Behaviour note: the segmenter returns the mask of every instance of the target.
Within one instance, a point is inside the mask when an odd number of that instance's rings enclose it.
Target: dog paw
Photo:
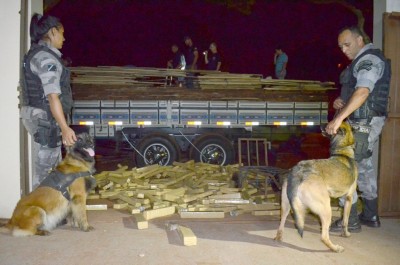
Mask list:
[[[351,233],[347,231],[343,231],[341,235],[343,237],[350,237],[351,235]]]
[[[93,227],[89,225],[85,225],[87,226],[82,226],[81,229],[82,231],[87,232],[94,230],[94,227]]]
[[[276,236],[274,239],[274,241],[281,242],[282,242],[282,237],[280,236]]]
[[[339,245],[334,245],[334,247],[333,251],[334,251],[338,253],[340,253],[344,251],[344,247],[343,247]]]
[[[278,230],[275,238],[273,239],[276,241],[281,242],[283,237],[283,231],[282,230]]]
[[[43,236],[49,236],[51,233],[49,231],[45,230],[37,230],[36,235]]]

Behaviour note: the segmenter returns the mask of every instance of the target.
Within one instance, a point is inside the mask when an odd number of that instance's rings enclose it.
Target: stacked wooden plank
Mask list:
[[[112,201],[115,209],[124,209],[135,215],[139,228],[147,227],[146,221],[152,219],[171,215],[177,213],[183,218],[224,218],[226,213],[235,216],[239,214],[248,212],[258,215],[262,214],[274,215],[279,214],[279,204],[275,204],[275,197],[265,195],[249,184],[245,185],[241,188],[236,188],[231,176],[240,169],[237,165],[219,166],[189,161],[185,163],[176,162],[171,166],[165,166],[153,165],[141,168],[130,169],[126,166],[120,166],[114,171],[103,171],[95,176],[97,183],[97,192],[89,195],[88,199],[105,198]]]
[[[268,79],[264,79],[260,81],[262,83],[265,90],[271,90],[290,91],[307,90],[316,91],[321,90],[323,91],[336,89],[335,87],[335,83],[333,82],[324,82],[309,80],[286,80]]]
[[[221,89],[240,90],[254,89],[279,90],[319,90],[334,89],[334,82],[325,82],[306,80],[288,80],[264,79],[262,75],[252,74],[237,74],[225,72],[198,70],[184,70],[160,68],[147,68],[127,67],[104,66],[100,67],[72,67],[72,85],[95,85],[99,86],[108,85],[148,88],[160,86],[175,85],[178,83],[170,80],[176,80],[183,77],[186,81],[190,79],[194,87],[206,90],[217,90]]]
[[[221,73],[216,72],[212,74],[199,75],[197,78],[199,87],[202,89],[262,89],[262,76],[258,75],[243,74]]]

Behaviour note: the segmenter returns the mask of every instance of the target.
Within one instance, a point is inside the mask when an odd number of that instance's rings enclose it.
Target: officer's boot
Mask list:
[[[357,213],[357,203],[353,203],[351,207],[348,224],[348,231],[354,233],[362,232],[361,231],[361,226],[358,214]],[[330,227],[330,232],[342,232],[343,228],[343,217],[333,222],[332,223]]]
[[[371,200],[362,199],[364,204],[364,207],[362,212],[359,216],[359,217],[361,224],[371,227],[377,228],[381,226],[378,214],[378,201],[376,197],[375,199]]]

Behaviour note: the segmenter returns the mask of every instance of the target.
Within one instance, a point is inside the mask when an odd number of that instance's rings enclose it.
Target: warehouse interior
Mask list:
[[[380,157],[376,157],[376,163],[380,163],[380,174],[388,177],[380,182],[380,194],[387,194],[380,199],[382,228],[376,229],[364,227],[362,233],[355,233],[349,238],[342,237],[338,234],[331,234],[331,239],[334,243],[342,245],[346,250],[340,254],[330,252],[320,239],[320,226],[318,218],[312,215],[307,215],[304,237],[300,237],[291,218],[287,221],[283,242],[273,241],[279,224],[279,201],[273,189],[268,189],[271,198],[269,212],[265,215],[258,215],[251,211],[242,211],[238,208],[227,210],[221,215],[208,218],[183,218],[179,213],[169,214],[140,222],[137,218],[135,209],[127,209],[124,201],[93,196],[88,202],[88,219],[94,230],[86,233],[73,228],[69,224],[57,227],[48,237],[35,236],[26,238],[12,237],[4,227],[0,227],[0,259],[2,264],[194,264],[202,265],[241,264],[396,264],[399,257],[397,247],[400,237],[399,202],[399,175],[396,171],[396,160],[398,156],[396,149],[386,152],[382,150],[382,146],[393,146],[399,141],[398,130],[398,112],[394,111],[381,141]],[[4,171],[0,176],[2,183],[0,195],[0,213],[1,225],[7,221],[20,197],[29,187],[29,174],[30,140],[19,120],[18,98],[19,62],[20,55],[27,45],[21,38],[21,23],[26,23],[19,15],[21,9],[27,8],[28,15],[43,10],[43,2],[34,0],[3,4],[1,16],[9,21],[11,26],[0,25],[0,32],[7,36],[10,40],[0,45],[3,49],[8,51],[4,61],[0,64],[3,71],[10,74],[1,78],[0,83],[8,89],[0,107],[5,114],[0,119],[9,129],[0,131],[6,152],[0,155],[1,165]],[[393,56],[392,60],[398,69],[399,51],[393,44],[399,39],[399,30],[393,33],[392,38],[384,38],[383,13],[391,13],[398,20],[400,4],[397,0],[374,0],[374,43],[380,47],[386,48]],[[128,171],[135,166],[126,153],[114,153],[114,149],[97,150],[97,173],[111,171]],[[195,235],[185,239],[180,229],[188,229]],[[393,87],[398,87],[398,74],[393,80]],[[174,166],[193,166],[191,161]],[[334,207],[334,216],[340,216],[339,209]],[[398,104],[393,104],[393,110],[398,110]]]

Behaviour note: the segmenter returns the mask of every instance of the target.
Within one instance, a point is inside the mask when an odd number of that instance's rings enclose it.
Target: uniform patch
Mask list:
[[[55,64],[48,64],[47,66],[47,70],[48,72],[53,71],[53,72],[57,71],[57,68]]]
[[[361,62],[360,62],[357,67],[356,71],[358,72],[362,70],[370,71],[372,68],[373,63],[372,62],[371,60],[365,60]]]

